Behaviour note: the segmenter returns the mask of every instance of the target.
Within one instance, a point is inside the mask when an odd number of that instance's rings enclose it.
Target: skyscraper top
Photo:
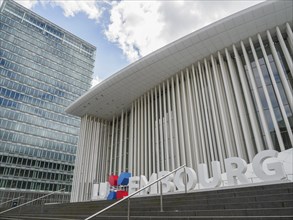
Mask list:
[[[17,17],[22,21],[26,21],[44,33],[48,34],[52,37],[61,41],[64,43],[72,46],[84,53],[88,55],[94,59],[95,55],[96,47],[85,41],[53,23],[45,19],[37,14],[15,2],[11,0],[4,0],[1,6],[1,11],[4,10],[12,14]]]

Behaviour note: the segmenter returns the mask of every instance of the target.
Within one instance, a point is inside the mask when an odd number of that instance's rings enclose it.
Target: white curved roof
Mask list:
[[[136,99],[152,88],[181,70],[201,59],[224,48],[256,34],[272,28],[278,25],[282,25],[289,21],[292,22],[292,17],[293,5],[292,1],[279,1],[277,2],[267,1],[232,15],[205,27],[186,36],[156,51],[126,67],[100,83],[88,91],[64,110],[71,115],[82,116],[86,114],[93,115],[100,118],[107,119],[111,119],[113,115],[120,114],[123,109],[125,110],[131,107],[131,103]]]

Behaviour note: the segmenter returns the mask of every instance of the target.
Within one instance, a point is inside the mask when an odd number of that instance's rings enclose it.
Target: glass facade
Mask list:
[[[292,111],[289,105],[289,97],[286,96],[283,84],[281,80],[280,73],[277,69],[276,63],[272,54],[268,41],[264,41],[264,47],[265,51],[262,51],[260,45],[256,44],[255,49],[258,65],[252,54],[252,51],[248,49],[249,59],[252,70],[257,92],[254,91],[251,80],[249,82],[250,88],[258,118],[259,124],[261,123],[260,112],[255,98],[257,94],[261,101],[260,105],[264,114],[266,123],[269,130],[269,135],[276,150],[281,151],[280,145],[283,145],[285,149],[291,148],[292,144],[290,140],[289,134],[293,129],[293,122]],[[274,40],[274,45],[283,70],[283,72],[291,92],[293,91],[293,80],[282,50],[279,41],[276,37]],[[263,139],[266,143],[265,132],[261,125],[262,131]],[[249,79],[247,65],[245,65],[246,77]],[[287,35],[283,34],[283,39],[287,44]],[[272,72],[272,78],[267,67],[270,67]],[[285,117],[289,124],[287,128],[284,118]],[[266,64],[264,52],[266,53],[267,62]],[[268,99],[265,94],[265,89],[268,95]],[[278,139],[277,132],[281,133]],[[292,57],[291,51],[289,49],[288,51]],[[245,62],[243,55],[241,59]],[[259,64],[260,73],[257,68]],[[278,98],[277,93],[279,93],[279,101]],[[281,109],[283,107],[283,115]],[[263,78],[263,84],[261,78]],[[274,125],[274,119],[276,122]]]
[[[11,191],[32,191],[36,195],[65,188],[65,192],[70,192],[80,123],[80,118],[65,114],[64,109],[72,102],[89,89],[92,78],[95,53],[95,47],[80,39],[12,1],[4,1],[1,7],[0,18],[0,113],[0,195],[2,201],[15,196]]]

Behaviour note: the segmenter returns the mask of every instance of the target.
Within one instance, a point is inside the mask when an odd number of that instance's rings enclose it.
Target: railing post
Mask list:
[[[130,220],[130,198],[128,198],[128,220]]]
[[[18,204],[16,205],[21,205],[21,197],[18,201]],[[21,215],[21,208],[20,206],[18,214]]]
[[[163,212],[163,202],[162,189],[162,181],[160,181],[160,212]]]
[[[187,193],[187,177],[186,166],[184,167],[185,179],[184,177],[185,185],[185,193]]]

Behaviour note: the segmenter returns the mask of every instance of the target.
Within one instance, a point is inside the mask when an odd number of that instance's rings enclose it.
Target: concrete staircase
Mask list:
[[[293,219],[293,183],[276,184],[253,186],[242,186],[241,188],[227,189],[222,189],[182,194],[165,195],[163,198],[163,212],[160,212],[160,197],[156,196],[152,196],[141,198],[132,198],[130,215],[132,219],[214,219],[283,219]],[[29,206],[0,215],[0,219],[15,219],[24,220],[33,219],[56,220],[72,220],[83,219],[104,208],[113,203],[113,201],[96,201],[92,202],[87,202],[45,205],[43,206]],[[127,201],[92,219],[109,219],[118,220],[127,219]]]

